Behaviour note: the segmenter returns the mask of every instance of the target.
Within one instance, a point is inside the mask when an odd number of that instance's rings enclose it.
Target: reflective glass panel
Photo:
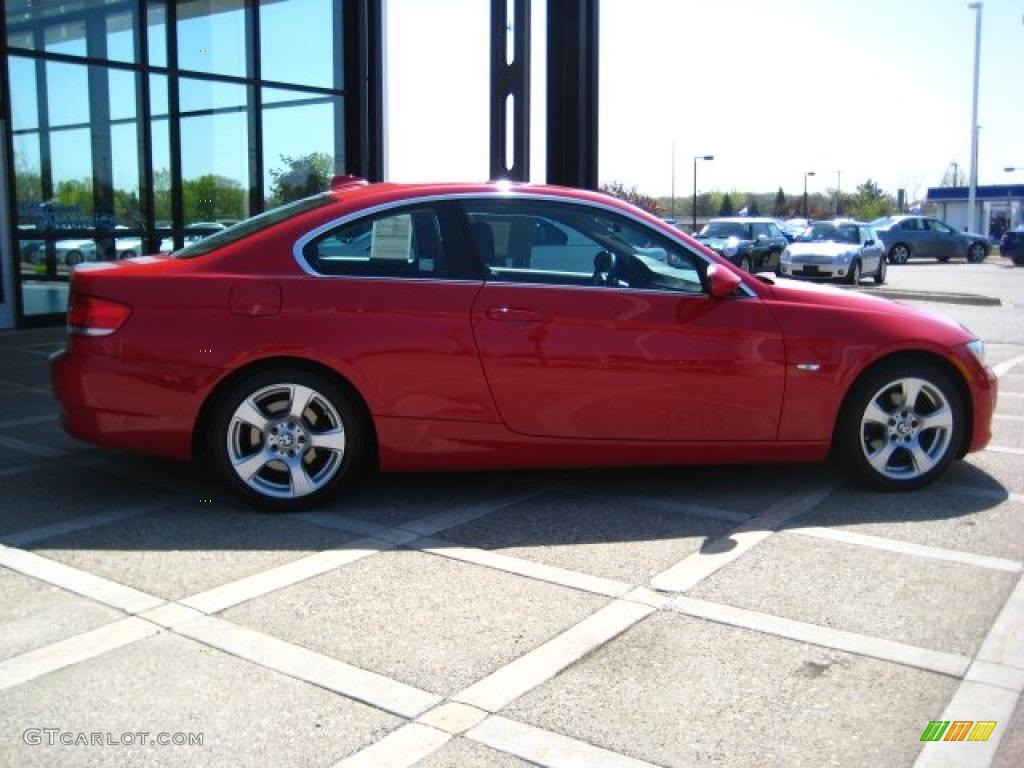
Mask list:
[[[177,3],[178,62],[180,68],[212,73],[239,76],[246,76],[245,12],[243,0],[185,0]]]
[[[340,0],[260,0],[261,78],[268,80],[339,89],[343,87],[343,69],[339,50],[335,50],[335,41],[341,39]]]

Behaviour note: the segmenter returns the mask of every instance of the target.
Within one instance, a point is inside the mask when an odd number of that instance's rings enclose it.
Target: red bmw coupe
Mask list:
[[[185,459],[201,453],[215,463],[229,485],[252,503],[286,511],[317,504],[369,462],[385,471],[823,461],[834,448],[855,475],[878,489],[912,489],[934,480],[956,459],[987,445],[996,396],[995,376],[984,366],[982,342],[958,324],[898,304],[848,291],[749,275],[644,211],[597,193],[544,186],[493,184],[397,185],[346,180],[327,192],[267,212],[168,255],[82,265],[73,272],[68,316],[70,343],[52,362],[53,381],[70,435],[106,446]]]

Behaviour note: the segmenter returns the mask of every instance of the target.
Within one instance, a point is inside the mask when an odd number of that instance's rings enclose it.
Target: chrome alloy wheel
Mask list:
[[[285,499],[303,498],[325,486],[341,467],[346,448],[345,428],[337,409],[326,396],[309,387],[297,384],[282,383],[261,388],[243,400],[231,416],[226,436],[228,457],[234,471],[243,482],[262,495]]]
[[[869,401],[860,421],[861,448],[868,462],[879,475],[896,480],[912,480],[928,472],[943,460],[951,446],[954,426],[953,409],[939,388],[925,379],[906,377],[890,382],[877,391]]]

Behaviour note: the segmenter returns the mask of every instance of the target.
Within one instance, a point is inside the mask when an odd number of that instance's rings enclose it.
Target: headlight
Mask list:
[[[780,261],[784,263],[790,263],[792,259],[792,255],[788,248],[783,250],[780,259]]]
[[[974,355],[981,365],[985,366],[985,346],[983,341],[979,339],[976,339],[967,343],[966,346]]]
[[[723,255],[730,258],[736,255],[739,247],[739,243],[738,239],[734,237],[730,237],[726,242],[723,251]]]
[[[849,264],[852,258],[853,258],[854,254],[850,252],[846,252],[839,255],[838,259],[840,263],[845,264]]]

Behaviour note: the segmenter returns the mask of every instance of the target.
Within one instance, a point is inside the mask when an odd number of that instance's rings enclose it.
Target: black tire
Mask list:
[[[75,266],[83,262],[83,254],[78,250],[71,250],[65,256],[65,264],[68,266]]]
[[[850,266],[850,268],[845,279],[847,283],[854,286],[859,284],[862,278],[861,269],[861,263],[859,259],[854,259]]]
[[[979,263],[984,261],[987,256],[987,251],[984,245],[976,242],[969,247],[967,254],[967,261],[970,263]]]
[[[910,259],[910,248],[905,244],[901,243],[897,243],[889,250],[888,257],[889,263],[900,264],[904,264]]]
[[[887,491],[908,491],[925,486],[943,474],[959,453],[964,436],[965,405],[958,389],[945,371],[930,362],[895,359],[881,364],[863,375],[853,386],[844,403],[836,435],[836,447],[846,469],[862,484],[873,489]],[[900,383],[908,380],[919,382],[920,392],[912,406],[901,404],[900,398],[905,392]],[[944,405],[948,410],[949,426],[927,427],[924,419],[940,417],[945,411],[935,405]],[[868,406],[873,403],[879,406],[877,413],[892,414],[884,423],[869,417]],[[874,466],[869,458],[869,451],[875,460]]]
[[[949,256],[942,255],[944,256],[940,256],[936,257],[938,262],[942,263],[946,263],[950,260]]]
[[[282,368],[256,372],[237,381],[217,403],[207,436],[209,452],[218,471],[232,491],[248,503],[269,512],[288,512],[311,508],[321,503],[357,473],[371,453],[370,430],[362,411],[334,382],[320,374],[300,369]],[[267,421],[264,429],[247,426],[249,422],[236,420],[236,412],[251,397]],[[297,385],[314,392],[300,418],[287,415]],[[337,433],[339,429],[345,444],[340,450],[313,448],[314,437]],[[233,452],[239,461],[251,458],[259,465],[248,482],[240,476],[232,461]],[[311,484],[312,490],[299,492],[296,481],[300,476]],[[314,429],[318,424],[327,426],[328,430]]]
[[[882,285],[885,283],[887,268],[887,259],[883,257],[879,259],[879,266],[873,278],[874,283],[877,285]]]
[[[744,254],[740,257],[738,266],[745,272],[752,273],[752,264],[749,255]]]

